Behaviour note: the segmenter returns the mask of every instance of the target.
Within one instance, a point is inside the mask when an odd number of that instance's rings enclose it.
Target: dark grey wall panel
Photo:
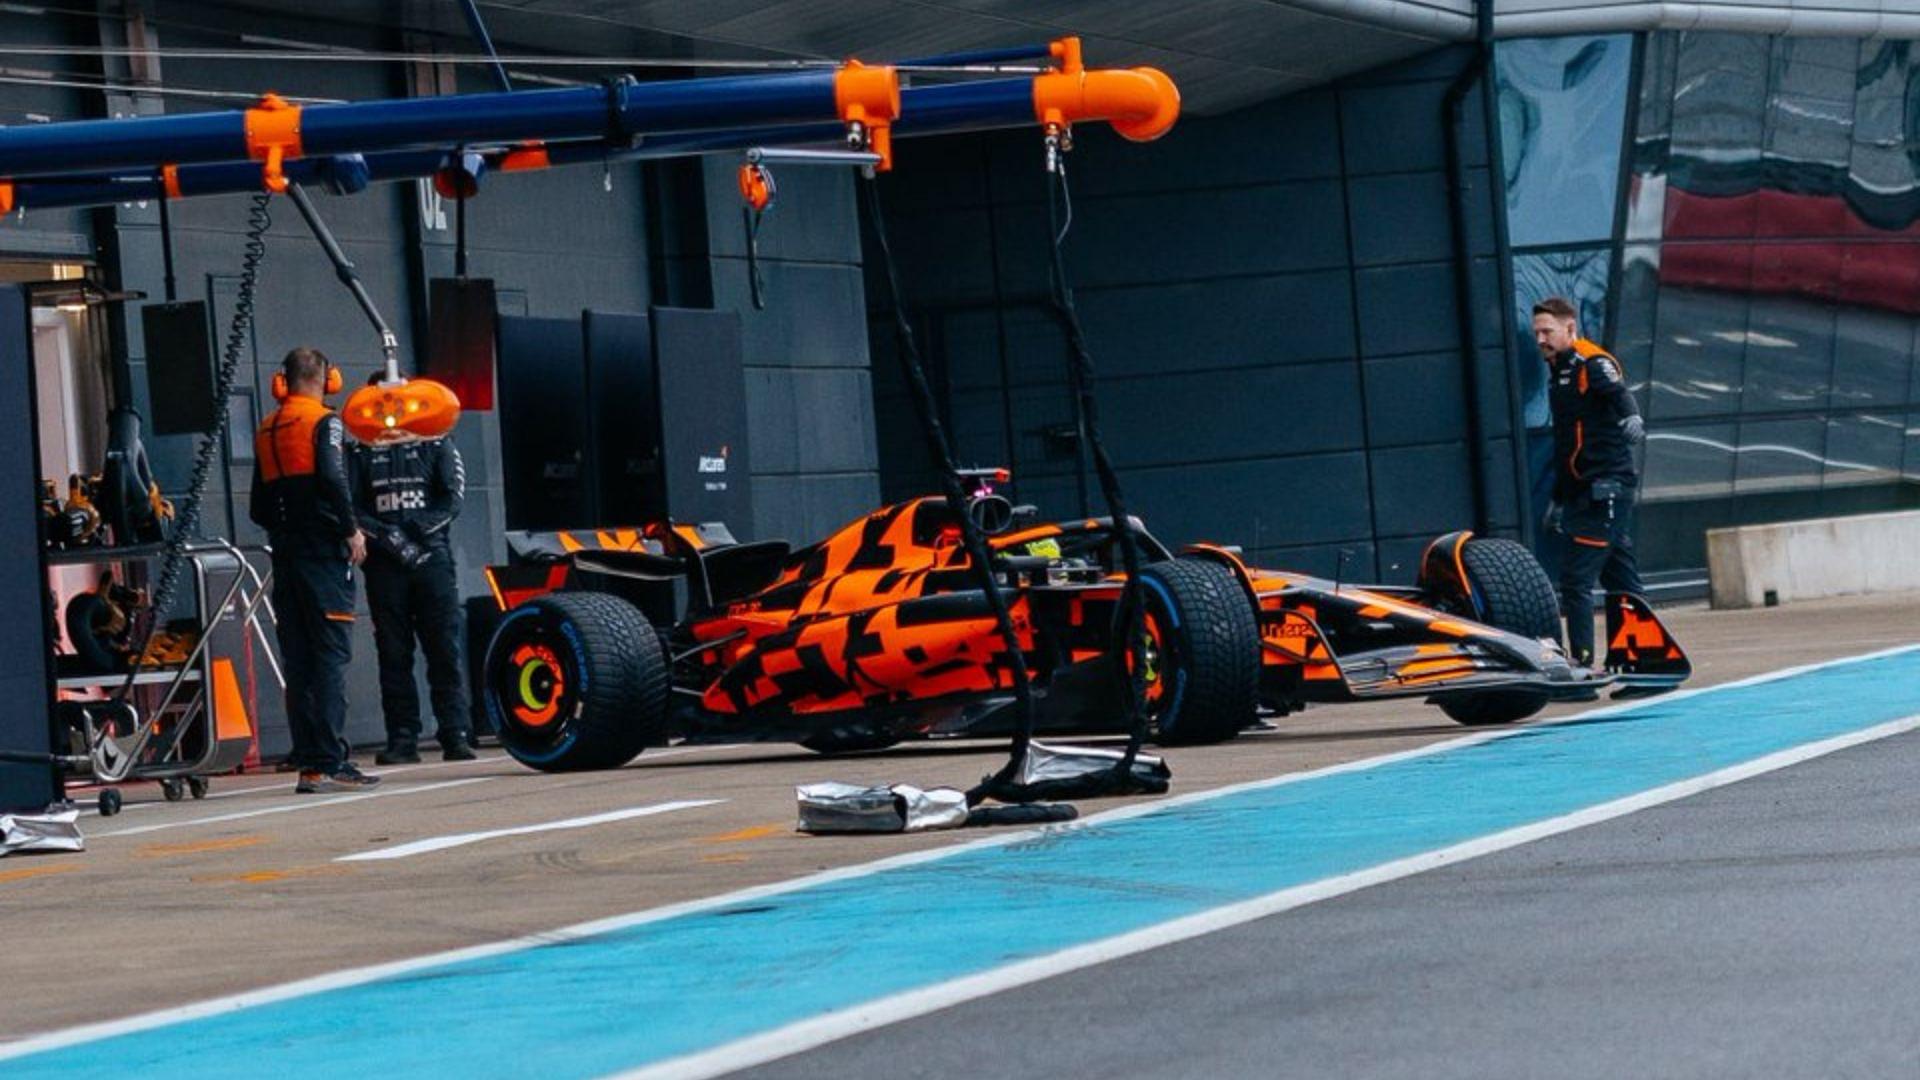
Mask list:
[[[1120,375],[1156,372],[1175,365],[1208,368],[1290,363],[1356,355],[1352,292],[1348,273],[1343,269],[1203,282],[1174,282],[1129,288],[1083,290],[1076,300],[1102,372]]]
[[[1374,502],[1373,511],[1375,526],[1380,535],[1437,534],[1470,524],[1472,516],[1470,489],[1467,478],[1469,457],[1464,442],[1453,442],[1420,446],[1379,449],[1371,454]]]
[[[1369,266],[1418,260],[1449,260],[1452,256],[1452,229],[1449,211],[1447,179],[1444,171],[1423,171],[1354,177],[1347,187],[1351,205],[1354,260],[1357,265]],[[1493,251],[1490,200],[1479,198],[1469,200],[1468,234],[1474,255],[1487,255]],[[1485,169],[1469,169],[1468,184],[1483,193],[1487,182]]]
[[[1077,200],[1069,241],[1069,268],[1077,285],[1087,288],[1286,272],[1341,266],[1347,261],[1341,184],[1328,178],[1223,190],[1180,191],[1176,196],[1142,195]],[[1044,206],[1021,205],[998,216],[997,239],[1004,292],[1044,294],[1048,251]]]
[[[1364,456],[1356,452],[1268,460],[1127,470],[1122,473],[1131,504],[1160,539],[1177,544],[1201,540],[1240,544],[1251,548],[1340,541],[1366,536],[1368,489]]]
[[[1139,168],[1141,147],[1102,129],[1075,136],[1079,144],[1074,152],[1078,193],[1089,196],[1269,184],[1290,180],[1336,176],[1341,173],[1335,92],[1317,89],[1256,105],[1234,114],[1238,123],[1182,122],[1154,145],[1157,158],[1154,169]],[[1037,156],[1009,154],[1009,172],[1036,170]],[[1259,132],[1258,138],[1249,139],[1248,132]]]
[[[1363,443],[1362,399],[1356,366],[1347,362],[1162,375],[1103,381],[1103,421],[1114,434],[1110,450],[1117,464],[1125,466],[1313,453],[1349,448]]]
[[[1096,366],[1108,447],[1121,464],[1131,499],[1165,540],[1218,539],[1330,573],[1342,547],[1356,552],[1350,576],[1368,579],[1402,557],[1405,538],[1473,524],[1465,422],[1470,389],[1477,392],[1485,438],[1507,434],[1507,381],[1493,259],[1493,201],[1477,104],[1469,109],[1467,237],[1474,261],[1475,376],[1463,373],[1439,106],[1448,84],[1470,54],[1454,48],[1224,117],[1186,118],[1165,140],[1142,146],[1090,132],[1070,159],[1076,197],[1067,258]],[[1056,434],[1073,420],[1063,378],[1063,337],[1046,309],[1046,235],[1038,147],[1030,132],[936,140],[937,176],[905,167],[887,179],[890,230],[901,256],[910,312],[928,347],[929,367],[962,458],[1014,465],[1017,494],[1051,514],[1077,513],[1083,480],[1076,451]],[[931,488],[926,459],[890,361],[874,379],[881,467],[889,496]],[[1496,525],[1515,519],[1506,443],[1488,447],[1488,509]],[[890,354],[891,325],[871,322],[875,358]]]
[[[1377,448],[1439,441],[1457,435],[1466,400],[1458,353],[1416,354],[1369,360],[1365,365],[1366,410],[1369,442]]]
[[[763,260],[760,264],[768,307],[757,312],[752,306],[748,268],[745,259],[718,258],[713,261],[714,300],[716,308],[741,311],[748,364],[800,367],[865,367],[867,346],[861,271],[857,265]]]
[[[873,392],[868,371],[857,369],[802,369],[755,367],[746,369],[746,398],[750,416],[754,416],[755,473],[763,475],[820,472],[841,473],[872,470],[874,461]]]

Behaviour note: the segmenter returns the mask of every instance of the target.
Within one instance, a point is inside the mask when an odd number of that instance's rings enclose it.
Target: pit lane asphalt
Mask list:
[[[494,753],[478,763],[391,771],[378,799],[295,798],[284,775],[216,780],[214,800],[164,805],[151,786],[131,790],[129,812],[115,819],[83,818],[91,843],[87,855],[0,860],[0,919],[38,931],[11,936],[6,971],[34,993],[14,996],[0,1023],[0,1037],[10,1038],[261,987],[350,967],[500,940],[591,919],[685,901],[892,855],[973,841],[979,832],[911,836],[804,838],[791,833],[793,784],[822,779],[967,785],[1000,762],[999,746],[958,742],[829,761],[790,747],[685,747],[649,752],[625,770],[567,776],[535,775]],[[1763,612],[1671,611],[1669,621],[1696,658],[1697,686],[1916,640],[1912,596],[1834,601]],[[1175,792],[1188,792],[1403,750],[1464,734],[1432,709],[1412,702],[1314,710],[1226,746],[1175,751]],[[456,834],[520,829],[683,801],[721,802],[569,830],[516,833],[414,857],[376,862],[337,862],[344,856]]]
[[[1908,733],[1494,855],[1371,888],[871,1032],[736,1075],[761,1080],[794,1077],[953,1077],[988,1073],[1003,1078],[1329,1076],[1395,1078],[1840,1077],[1914,1076],[1920,1053],[1914,1007],[1920,985],[1920,734]]]

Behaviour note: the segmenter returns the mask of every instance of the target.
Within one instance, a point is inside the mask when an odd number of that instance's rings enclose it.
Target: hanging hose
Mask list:
[[[217,405],[214,429],[205,435],[197,449],[186,494],[179,506],[177,518],[164,548],[161,567],[145,623],[137,636],[127,677],[113,697],[123,702],[131,692],[160,619],[171,600],[183,567],[185,546],[198,528],[204,492],[228,435],[230,416],[228,402],[235,376],[252,328],[254,299],[260,265],[266,253],[265,237],[271,226],[270,193],[255,193],[249,211],[239,285],[221,360],[216,372],[212,396]]]
[[[1024,761],[1033,731],[1035,715],[1032,688],[1024,653],[999,582],[994,575],[987,540],[967,510],[968,498],[954,459],[903,303],[895,260],[888,239],[875,176],[868,174],[861,189],[873,237],[881,257],[895,325],[896,344],[930,454],[938,470],[946,500],[958,517],[962,541],[974,574],[982,588],[1007,654],[1012,676],[1016,710],[1016,733],[1007,765],[967,794],[968,805],[976,805],[1008,782]]]
[[[1113,781],[1122,791],[1135,788],[1133,766],[1146,733],[1147,715],[1143,706],[1145,666],[1141,653],[1144,600],[1138,539],[1117,476],[1100,435],[1094,385],[1095,369],[1078,316],[1064,258],[1064,242],[1073,218],[1062,135],[1050,131],[1047,141],[1048,201],[1051,302],[1067,337],[1067,370],[1077,418],[1084,435],[1109,512],[1121,556],[1124,578],[1118,616],[1120,645],[1130,662],[1121,664],[1130,732],[1126,751],[1114,770]]]

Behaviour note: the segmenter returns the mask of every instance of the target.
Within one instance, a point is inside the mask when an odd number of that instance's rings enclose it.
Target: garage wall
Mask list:
[[[1332,574],[1346,549],[1348,574],[1407,580],[1420,549],[1435,534],[1473,522],[1440,120],[1442,95],[1469,53],[1447,50],[1361,77],[1224,116],[1186,119],[1163,141],[1139,147],[1089,127],[1072,155],[1074,211],[1067,256],[1099,374],[1104,429],[1133,505],[1162,540],[1234,542],[1272,564]],[[884,196],[911,314],[934,368],[962,459],[1013,466],[1017,497],[1053,517],[1100,510],[1096,483],[1084,504],[1064,378],[1063,339],[1045,305],[1046,235],[1039,136],[1021,133],[904,142]],[[1489,446],[1491,515],[1500,530],[1516,527],[1485,144],[1477,108],[1469,108],[1470,230],[1475,262],[1481,405]],[[892,355],[892,321],[872,272],[868,273],[883,488],[890,498],[932,489],[933,481]]]

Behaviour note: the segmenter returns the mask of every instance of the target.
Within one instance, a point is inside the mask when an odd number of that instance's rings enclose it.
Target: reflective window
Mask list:
[[[1920,72],[1913,42],[1658,32],[1644,40],[1617,304],[1617,349],[1632,376],[1646,372],[1642,403],[1650,424],[1643,487],[1649,504],[1736,500],[1705,514],[1682,514],[1668,520],[1750,520],[1753,513],[1800,517],[1913,504],[1920,473],[1920,106]]]
[[[1510,242],[1523,247],[1607,241],[1613,232],[1632,48],[1630,35],[1517,40],[1499,43],[1496,50],[1496,70]]]

